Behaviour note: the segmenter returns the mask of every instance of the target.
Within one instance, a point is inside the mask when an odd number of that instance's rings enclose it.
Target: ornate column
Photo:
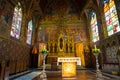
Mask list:
[[[40,15],[34,15],[33,19],[34,27],[33,35],[31,36],[33,36],[32,39],[32,43],[34,43],[34,45],[37,41],[38,37],[38,33],[40,20],[41,19]]]
[[[74,54],[74,42],[72,42],[72,51]]]
[[[48,51],[50,51],[50,45],[48,41]]]
[[[70,53],[70,43],[68,41],[68,53]]]
[[[53,53],[55,53],[55,41],[53,41]]]
[[[26,35],[27,31],[27,25],[28,21],[27,18],[27,14],[25,13],[24,12],[23,17],[24,18],[23,23],[21,29],[22,33],[21,31],[21,36],[20,40],[24,43],[26,44],[27,33]]]

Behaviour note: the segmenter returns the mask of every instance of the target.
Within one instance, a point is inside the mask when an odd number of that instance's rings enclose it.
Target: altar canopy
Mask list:
[[[80,57],[58,57],[58,61],[57,59],[58,66],[61,61],[62,63],[62,77],[76,77],[76,65],[81,65],[81,62]]]

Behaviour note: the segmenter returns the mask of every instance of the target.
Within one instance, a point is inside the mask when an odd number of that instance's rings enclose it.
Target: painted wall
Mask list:
[[[0,0],[0,66],[2,66],[2,62],[5,62],[5,65],[9,65],[10,70],[10,74],[23,71],[27,69],[28,69],[29,65],[30,57],[30,46],[27,46],[29,45],[23,43],[19,40],[17,40],[11,37],[10,34],[10,33],[12,22],[13,13],[14,9],[13,5],[12,5],[8,2],[5,0]]]
[[[40,23],[41,23],[40,26],[39,32],[38,35],[39,35],[38,37],[38,41],[42,41],[42,39],[44,43],[44,40],[49,41],[47,40],[53,41],[51,40],[55,40],[57,39],[59,34],[60,34],[60,31],[63,31],[64,36],[66,37],[70,36],[71,38],[71,40],[75,41],[73,42],[78,42],[83,41],[85,43],[87,41],[86,30],[86,24],[84,18],[79,19],[79,17],[75,14],[71,14],[66,15],[62,16],[64,17],[59,17],[59,15],[54,15],[50,16],[50,15],[45,17]]]

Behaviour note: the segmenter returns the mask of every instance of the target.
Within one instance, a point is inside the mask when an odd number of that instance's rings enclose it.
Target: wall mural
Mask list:
[[[74,8],[75,4],[72,3],[75,3],[71,0],[67,2],[68,1],[63,0],[62,3],[60,0],[56,1],[58,2],[50,3],[50,5],[48,9],[47,7],[46,14],[47,14],[49,15],[45,15],[47,16],[43,18],[40,23],[40,28],[41,28],[38,33],[38,41],[43,42],[45,42],[40,40],[42,40],[47,36],[48,40],[52,41],[56,41],[59,36],[60,32],[63,31],[64,38],[67,39],[68,37],[72,40],[70,41],[78,42],[83,41],[87,41],[86,38],[87,38],[86,33],[86,27],[85,23],[86,25],[85,21],[84,23],[85,19],[79,16],[77,11],[75,7]],[[46,33],[47,35],[45,35]]]
[[[54,38],[58,38],[58,34],[60,33],[60,30],[62,30],[64,34],[65,37],[71,36],[69,37],[75,42],[86,41],[86,35],[85,22],[83,20],[79,20],[77,15],[71,15],[63,16],[62,21],[61,23],[59,20],[59,19],[58,15],[54,15],[54,16],[45,17],[45,19],[43,19],[40,26],[42,29],[38,31],[40,32],[37,34],[39,34],[38,38],[39,36],[38,40],[39,38],[38,42],[39,41],[43,40],[43,43],[44,41],[43,39],[46,37],[47,38],[51,41],[52,40],[57,40]],[[64,28],[61,28],[61,24],[63,27]],[[48,37],[49,35],[49,38]]]
[[[41,31],[40,29],[38,39],[39,42],[47,42],[48,40],[48,35],[49,37],[47,30],[43,30]]]

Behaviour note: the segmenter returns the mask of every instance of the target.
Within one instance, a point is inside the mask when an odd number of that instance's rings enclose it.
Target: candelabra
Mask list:
[[[94,53],[96,60],[96,80],[103,80],[101,71],[99,69],[98,56],[98,54],[96,53]]]
[[[42,75],[41,73],[40,78],[44,79],[42,80],[47,80],[47,77],[45,69],[46,65],[45,67],[45,61],[47,54],[42,54],[43,58],[43,66]]]

